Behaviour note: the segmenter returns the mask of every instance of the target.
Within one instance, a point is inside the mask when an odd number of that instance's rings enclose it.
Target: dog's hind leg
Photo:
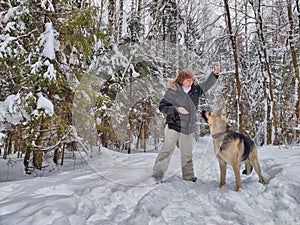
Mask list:
[[[250,175],[253,169],[253,167],[249,161],[248,160],[245,164],[245,168],[242,173],[243,174]]]
[[[256,148],[254,152],[253,150],[250,155],[250,161],[253,166],[255,170],[258,175],[259,179],[259,182],[263,184],[266,184],[266,182],[265,182],[263,177],[262,176],[261,168],[259,163]]]
[[[220,172],[220,182],[219,186],[220,188],[225,185],[226,181],[226,173],[227,163],[219,157],[218,157]]]
[[[266,182],[265,182],[263,177],[262,176],[261,172],[261,168],[257,159],[253,162],[254,166],[253,164],[255,170],[257,173],[259,177],[259,182],[263,184],[266,184]]]

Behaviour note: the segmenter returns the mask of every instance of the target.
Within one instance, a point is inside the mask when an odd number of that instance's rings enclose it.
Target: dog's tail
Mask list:
[[[253,167],[250,162],[246,162],[245,164],[245,168],[242,173],[243,174],[250,175],[252,173]]]

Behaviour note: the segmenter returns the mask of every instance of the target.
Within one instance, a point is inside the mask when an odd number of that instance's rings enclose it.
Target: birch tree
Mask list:
[[[257,24],[257,34],[260,41],[261,55],[262,73],[267,75],[268,83],[268,84],[264,83],[268,86],[265,99],[270,99],[269,104],[270,105],[266,105],[266,122],[268,125],[269,121],[272,125],[271,129],[267,129],[267,133],[271,134],[268,137],[267,143],[270,144],[278,144],[278,140],[277,137],[278,133],[277,126],[277,122],[276,109],[274,101],[275,101],[273,91],[273,77],[271,71],[268,53],[267,52],[267,45],[264,34],[263,21],[263,19],[261,9],[261,1],[259,0],[257,1],[249,1],[253,8],[253,11],[255,15],[255,19]],[[266,79],[264,79],[265,81],[266,83]]]
[[[297,38],[294,33],[295,29],[294,25],[292,7],[292,1],[290,0],[286,0],[287,6],[288,15],[289,27],[289,36],[288,40],[289,42],[292,59],[292,63],[295,74],[295,108],[296,124],[294,125],[298,126],[299,123],[300,125],[300,103],[299,105],[300,97],[300,81],[299,68],[297,56],[296,50],[297,52],[297,46],[295,46],[295,42],[298,38],[299,41],[300,39],[299,37]],[[298,130],[297,134],[298,136],[299,132]],[[299,31],[298,30],[298,34],[299,36]]]
[[[224,0],[224,5],[226,13],[226,20],[230,39],[232,48],[234,61],[235,67],[235,75],[236,87],[237,95],[236,93],[237,108],[237,112],[236,114],[239,127],[238,128],[240,132],[243,132],[243,105],[241,97],[241,85],[239,71],[239,67],[238,54],[236,36],[236,32],[233,30],[231,18],[230,9],[228,2],[228,0]]]
[[[111,37],[116,37],[115,33],[116,29],[115,30],[116,26],[116,4],[115,0],[108,0],[108,29],[109,33],[113,36]]]
[[[124,19],[123,21],[124,11],[124,2],[123,0],[119,0],[119,3],[120,7],[119,5],[118,18],[118,34],[117,39],[118,37],[118,43],[121,37],[122,37],[123,29],[123,23]]]

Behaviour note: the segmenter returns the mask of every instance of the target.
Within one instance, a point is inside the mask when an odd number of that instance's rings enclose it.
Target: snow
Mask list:
[[[10,35],[0,35],[0,44],[1,42],[0,49],[0,56],[1,58],[5,56],[7,53],[11,52],[11,48],[9,47],[9,43],[17,39],[17,38],[9,36]]]
[[[20,94],[15,95],[13,94],[8,96],[7,97],[3,102],[1,100],[0,103],[0,122],[2,122],[6,121],[14,125],[16,125],[20,122],[23,117],[22,114],[24,115],[27,113],[19,107],[20,103]]]
[[[42,55],[50,59],[55,59],[55,51],[58,51],[59,49],[60,44],[58,40],[55,39],[58,34],[58,33],[55,29],[54,31],[53,24],[50,22],[49,22],[45,24],[45,32],[43,33],[42,34],[40,38],[40,46],[43,46],[44,49],[43,50]]]
[[[19,177],[15,181],[0,182],[0,224],[6,225],[15,224],[78,224],[124,224],[128,225],[153,224],[227,224],[245,224],[292,225],[300,224],[300,191],[300,146],[294,146],[289,148],[269,146],[258,149],[259,159],[267,185],[259,184],[257,175],[253,172],[250,176],[242,175],[243,188],[238,192],[234,191],[235,183],[232,169],[228,166],[227,175],[227,183],[221,190],[218,186],[219,171],[217,161],[212,150],[212,142],[210,137],[203,137],[195,144],[194,153],[194,165],[198,178],[197,183],[187,182],[181,179],[179,150],[175,150],[168,172],[167,181],[161,184],[155,184],[151,177],[151,171],[157,152],[128,154],[121,153],[102,148],[100,153],[95,153],[93,158],[81,155],[82,164],[77,164],[74,170],[63,171],[63,166],[50,176],[44,177],[28,177],[20,171],[22,160],[16,159],[15,167],[20,169],[13,175],[11,167],[10,178]],[[7,161],[0,160],[1,181],[7,180]]]
[[[13,17],[15,13],[18,9],[18,7],[12,7],[8,9],[6,14],[3,16],[4,12],[2,11],[0,15],[0,22],[3,23],[7,23],[11,17]]]
[[[52,12],[54,12],[55,11],[52,3],[52,0],[41,0],[41,7]],[[47,6],[48,4],[48,8]]]
[[[14,22],[9,22],[8,24],[7,22],[6,28],[5,26],[4,31],[9,32],[15,30],[14,26],[15,26],[16,23]]]
[[[44,109],[45,113],[50,116],[52,116],[54,113],[54,107],[52,102],[48,99],[43,96],[42,93],[39,93],[37,94],[39,97],[37,101],[37,109]]]
[[[134,66],[133,64],[130,64],[130,67],[132,71],[132,77],[135,78],[139,77],[141,75],[139,73],[135,71]]]
[[[44,65],[48,66],[47,70],[44,74],[43,76],[46,78],[48,78],[50,80],[54,79],[55,81],[56,79],[56,71],[53,64],[51,64],[47,59],[44,63]]]

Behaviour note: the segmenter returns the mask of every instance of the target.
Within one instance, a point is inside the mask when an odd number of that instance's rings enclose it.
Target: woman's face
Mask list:
[[[182,84],[182,86],[188,89],[190,88],[193,83],[193,79],[191,78],[187,79],[185,79]]]

